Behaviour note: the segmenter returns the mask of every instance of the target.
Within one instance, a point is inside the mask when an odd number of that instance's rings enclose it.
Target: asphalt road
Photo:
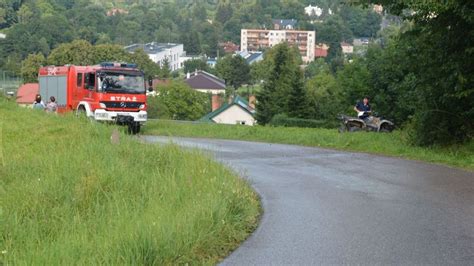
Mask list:
[[[222,265],[302,265],[355,264],[372,265],[377,264],[474,265],[474,173],[446,167],[418,162],[378,156],[295,146],[235,141],[177,138],[172,141],[183,146],[200,148],[208,151],[221,161],[232,167],[249,180],[262,199],[264,211],[260,226],[247,241],[224,261]],[[170,143],[169,137],[144,137],[148,142]]]

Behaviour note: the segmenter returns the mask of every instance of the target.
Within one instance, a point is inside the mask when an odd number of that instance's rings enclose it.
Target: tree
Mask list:
[[[215,67],[219,77],[223,78],[226,82],[226,83],[234,88],[234,90],[240,87],[244,84],[248,84],[250,80],[250,67],[244,58],[240,56],[234,55],[228,55],[218,60],[218,61]]]
[[[94,57],[93,46],[89,42],[82,40],[77,40],[70,43],[61,44],[57,48],[52,51],[47,60],[48,64],[57,66],[62,65],[68,64],[79,65],[92,65],[96,64]]]
[[[144,51],[140,49],[136,50],[133,54],[127,53],[121,46],[115,45],[109,45],[105,44],[101,45],[93,46],[88,41],[78,40],[70,43],[62,44],[51,52],[47,59],[48,64],[55,65],[63,65],[67,64],[82,65],[94,65],[103,62],[112,61],[134,63],[144,72],[147,79],[151,79],[157,76],[160,72],[160,67],[154,63]]]
[[[334,73],[338,72],[336,71],[342,68],[344,63],[344,55],[343,55],[341,46],[339,42],[331,42],[329,45],[328,54],[326,58],[326,62],[329,63],[331,71]]]
[[[397,46],[405,57],[401,65],[408,75],[409,79],[404,79],[404,85],[412,87],[413,95],[413,103],[416,108],[410,125],[412,139],[415,144],[422,145],[445,144],[460,142],[472,139],[474,132],[474,104],[474,91],[471,86],[474,82],[474,63],[472,59],[474,52],[472,41],[466,37],[466,32],[470,32],[474,26],[474,22],[472,18],[473,6],[470,1],[450,1],[441,3],[430,1],[404,1],[385,0],[383,1],[368,1],[372,3],[381,3],[390,12],[396,15],[401,15],[413,22],[412,28],[400,35]],[[404,12],[409,9],[415,12]]]
[[[329,73],[330,69],[329,65],[327,64],[323,58],[319,58],[307,65],[307,66],[305,69],[305,77],[306,79],[310,79],[313,77],[323,73]]]
[[[271,60],[264,60],[251,64],[250,66],[251,84],[259,84],[263,82],[265,80],[267,80],[269,72],[268,70],[271,69]]]
[[[268,123],[276,114],[289,114],[289,108],[288,97],[296,83],[295,78],[296,69],[299,69],[298,59],[300,58],[300,54],[290,47],[286,42],[275,46],[267,52],[267,54],[264,60],[269,60],[271,68],[267,78],[264,82],[263,87],[257,94],[257,103],[256,105],[257,111],[256,115],[258,123],[263,125]]]
[[[209,71],[209,67],[204,59],[192,59],[184,62],[184,65],[183,70],[185,74],[193,72],[197,70],[207,71],[208,72]]]
[[[288,99],[288,116],[294,118],[310,118],[311,112],[310,106],[309,104],[307,91],[304,85],[304,79],[303,72],[299,68],[295,68],[293,72],[294,72],[291,84],[291,90]]]
[[[216,15],[215,19],[221,23],[222,24],[223,24],[232,18],[233,13],[233,9],[230,3],[222,3],[224,4],[219,4],[217,8]]]
[[[93,56],[94,60],[92,60],[96,63],[107,62],[113,62],[128,61],[129,54],[124,50],[122,46],[118,45],[108,44],[100,44],[94,46],[91,52],[93,52]]]
[[[22,62],[21,75],[24,83],[33,83],[38,82],[38,74],[39,68],[45,65],[46,61],[45,57],[40,53],[36,54],[32,54],[30,55]]]
[[[198,32],[193,30],[194,31],[182,33],[182,34],[180,39],[183,44],[184,48],[187,52],[188,54],[192,55],[196,55],[201,54],[202,50],[201,45],[201,40],[199,35]]]
[[[313,112],[313,118],[317,119],[330,120],[332,119],[343,110],[347,109],[348,107],[352,107],[352,105],[343,100],[343,104],[340,99],[344,99],[341,94],[340,89],[338,85],[334,76],[328,71],[326,72],[322,72],[314,77],[307,81],[306,86],[308,93],[308,99],[310,107]]]
[[[160,70],[158,76],[163,79],[166,79],[170,77],[171,75],[170,64],[168,59],[166,57],[165,59],[162,66],[161,65]]]
[[[210,105],[209,96],[208,94],[195,91],[183,82],[172,82],[168,84],[157,88],[157,97],[149,97],[148,105],[151,107],[152,111],[151,116],[153,116],[165,119],[184,120],[196,120],[202,117],[209,112]]]

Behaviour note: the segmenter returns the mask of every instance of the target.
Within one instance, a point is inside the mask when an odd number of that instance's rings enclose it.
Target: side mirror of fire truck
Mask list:
[[[153,81],[154,80],[150,79],[148,81],[148,92],[153,92]]]

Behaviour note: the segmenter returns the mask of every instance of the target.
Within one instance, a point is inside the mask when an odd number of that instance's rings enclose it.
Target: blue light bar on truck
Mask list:
[[[138,67],[137,64],[125,63],[106,62],[105,62],[104,62],[100,64],[100,66],[105,67],[114,67],[131,68],[136,68]]]

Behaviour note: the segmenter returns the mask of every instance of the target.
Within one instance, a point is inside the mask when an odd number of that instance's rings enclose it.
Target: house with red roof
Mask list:
[[[39,92],[39,84],[37,83],[26,83],[19,87],[17,94],[16,101],[18,105],[27,107],[31,106],[34,101],[36,96]]]

